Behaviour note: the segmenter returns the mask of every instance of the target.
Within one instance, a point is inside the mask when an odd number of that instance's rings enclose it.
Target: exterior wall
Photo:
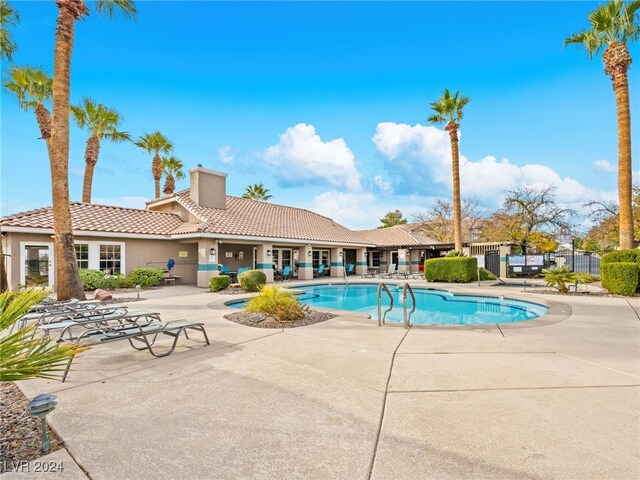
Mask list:
[[[356,271],[355,269],[357,275],[363,275],[368,271],[366,254],[367,250],[366,248],[356,249]]]
[[[304,244],[298,248],[299,252],[298,269],[298,279],[303,280],[312,279],[313,277],[312,248],[310,244]]]
[[[198,250],[197,281],[197,286],[205,288],[209,286],[210,278],[219,275],[218,267],[219,259],[219,247],[216,241],[209,239],[200,239],[198,242]]]
[[[344,275],[343,250],[341,246],[337,248],[330,248],[330,255],[331,263],[330,276],[333,277],[343,277]]]
[[[257,246],[257,254],[256,269],[265,272],[267,284],[274,281],[272,249],[273,249],[273,245],[269,243],[264,243]]]
[[[198,205],[204,207],[226,209],[226,174],[203,168],[199,166],[190,171],[190,198]]]
[[[237,272],[239,268],[246,267],[253,268],[253,245],[241,244],[235,244],[219,243],[219,252],[218,263],[229,267],[230,271],[234,271]],[[231,257],[227,257],[227,254],[231,254]]]
[[[410,271],[410,251],[404,248],[400,248],[398,251],[398,259],[397,272],[405,272]]]
[[[77,243],[124,243],[124,274],[128,273],[135,268],[144,267],[166,268],[166,264],[169,258],[173,258],[176,264],[171,273],[181,277],[181,284],[196,284],[197,252],[196,244],[188,244],[170,240],[140,239],[128,239],[108,237],[97,237],[75,236],[73,240]],[[7,232],[5,240],[7,259],[7,275],[10,288],[15,288],[20,284],[21,262],[21,242],[46,243],[53,243],[52,235],[27,233]],[[51,260],[55,259],[55,252],[51,248],[50,255]],[[187,252],[187,257],[179,257],[179,251]],[[56,282],[55,268],[53,274],[53,286]]]

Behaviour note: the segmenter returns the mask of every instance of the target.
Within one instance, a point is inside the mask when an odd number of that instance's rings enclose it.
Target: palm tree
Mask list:
[[[117,129],[122,119],[121,114],[114,109],[107,107],[88,98],[84,98],[80,104],[76,106],[71,106],[71,110],[78,127],[89,129],[90,135],[86,143],[85,156],[85,160],[86,164],[83,185],[82,201],[85,203],[91,203],[91,198],[92,182],[95,166],[98,160],[101,139],[106,139],[114,142],[131,141],[130,135],[126,132]]]
[[[602,56],[605,67],[605,74],[611,76],[616,103],[618,138],[618,184],[619,206],[619,245],[621,249],[630,249],[635,247],[632,206],[632,168],[631,145],[631,126],[627,72],[632,61],[626,42],[637,40],[640,35],[640,25],[638,13],[640,1],[632,1],[625,5],[624,0],[611,0],[606,4],[600,5],[588,15],[591,28],[570,36],[564,41],[564,45],[579,44],[585,48],[591,59],[605,48]]]
[[[459,123],[463,118],[464,112],[464,108],[470,100],[467,96],[461,95],[459,91],[452,96],[449,90],[445,89],[443,94],[437,102],[431,103],[431,109],[436,113],[428,117],[428,121],[440,125],[445,124],[445,130],[449,132],[450,138],[452,158],[453,198],[454,238],[455,250],[462,252],[461,202],[460,191],[458,133]]]
[[[254,200],[266,202],[273,196],[270,194],[270,190],[264,187],[262,183],[250,185],[245,188],[245,192],[242,196],[242,198],[252,199]]]
[[[54,75],[52,88],[53,96],[53,111],[50,158],[52,181],[53,219],[55,236],[57,297],[62,300],[70,298],[84,298],[84,292],[78,269],[73,238],[68,182],[69,136],[70,93],[70,81],[71,59],[73,47],[75,21],[90,13],[84,0],[55,0],[58,12],[54,52]],[[93,4],[98,13],[112,17],[118,12],[127,17],[136,17],[136,9],[132,0],[96,0]]]
[[[175,189],[175,180],[184,179],[185,175],[183,171],[183,162],[172,156],[162,157],[163,170],[166,176],[165,179],[165,183],[163,191],[166,195],[170,195],[174,193]]]
[[[169,153],[173,148],[173,144],[162,134],[158,131],[149,134],[147,133],[140,137],[139,141],[134,144],[152,154],[154,154],[152,164],[152,173],[155,183],[155,198],[160,198],[160,182],[163,172],[163,164],[159,153]]]
[[[12,6],[5,0],[0,0],[0,60],[12,61],[12,57],[16,49],[16,45],[11,38],[8,26],[16,26],[19,22],[19,16]]]
[[[52,99],[52,78],[40,69],[28,66],[22,67],[13,66],[9,72],[9,78],[4,85],[6,89],[15,94],[18,100],[20,107],[26,110],[33,109],[41,132],[41,138],[48,142],[51,135],[51,116],[49,111],[44,104]]]

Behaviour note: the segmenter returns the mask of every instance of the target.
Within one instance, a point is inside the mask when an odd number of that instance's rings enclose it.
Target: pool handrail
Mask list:
[[[409,284],[405,282],[403,289],[403,298],[402,296],[403,304],[403,312],[404,328],[407,329],[411,326],[410,320],[412,315],[415,311],[416,307],[416,301],[415,296],[413,290]],[[408,315],[407,313],[407,291],[409,292],[412,300],[412,308]]]
[[[394,303],[393,297],[387,286],[384,282],[380,282],[377,292],[378,316],[378,326],[382,326],[385,323],[386,315],[389,312],[393,309]],[[381,300],[382,292],[383,288],[385,290],[390,299],[390,305],[388,309],[382,315]]]

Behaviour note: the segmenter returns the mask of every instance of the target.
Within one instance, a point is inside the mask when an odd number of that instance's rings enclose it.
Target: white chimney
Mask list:
[[[226,180],[227,174],[203,168],[199,163],[197,167],[189,171],[190,175],[190,199],[200,206],[211,208],[226,209]]]

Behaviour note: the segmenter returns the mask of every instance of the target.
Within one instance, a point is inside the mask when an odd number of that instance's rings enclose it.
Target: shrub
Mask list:
[[[452,250],[448,252],[446,256],[447,258],[456,257],[461,257],[465,256],[464,253],[456,250]]]
[[[601,264],[610,263],[617,263],[621,262],[630,263],[640,263],[640,249],[628,249],[624,250],[612,251],[603,255],[601,260]]]
[[[257,270],[249,270],[242,273],[238,276],[238,280],[241,286],[245,291],[250,292],[256,292],[260,290],[260,287],[266,284],[266,276],[264,272]]]
[[[591,283],[594,281],[594,277],[588,274],[572,272],[567,266],[557,266],[547,269],[543,269],[542,272],[545,276],[546,286],[551,286],[556,287],[560,293],[568,293],[568,284],[574,283],[583,284]]]
[[[81,269],[79,272],[83,287],[85,291],[92,291],[102,287],[104,280],[104,273],[99,270],[89,269]]]
[[[134,288],[136,284],[135,284],[131,281],[130,277],[120,275],[118,276],[117,277],[117,287],[120,288]]]
[[[449,257],[425,260],[425,277],[427,281],[435,282],[439,281],[450,282],[469,282],[477,279],[477,259],[474,257],[457,257]]]
[[[305,317],[309,311],[309,307],[300,303],[290,292],[284,291],[275,286],[263,286],[260,291],[260,294],[250,300],[247,306],[247,311],[263,313],[274,317],[281,322],[289,322],[299,320]]]
[[[497,279],[496,275],[495,275],[488,270],[482,267],[480,269],[479,267],[480,276],[479,274],[480,278],[481,281],[486,280],[495,280]]]
[[[131,271],[129,275],[129,280],[132,285],[139,285],[142,287],[148,287],[155,286],[159,285],[162,280],[163,276],[163,270],[159,268],[136,268]]]
[[[225,289],[230,285],[230,277],[226,275],[217,276],[211,277],[210,282],[210,292],[216,292]]]
[[[618,262],[616,263],[605,263],[601,265],[602,273],[602,286],[611,293],[629,296],[634,294],[638,286],[638,280],[640,272],[640,264],[633,262]]]
[[[119,287],[118,276],[107,275],[103,277],[103,281],[100,288],[101,288],[109,290],[114,290],[118,288]]]

